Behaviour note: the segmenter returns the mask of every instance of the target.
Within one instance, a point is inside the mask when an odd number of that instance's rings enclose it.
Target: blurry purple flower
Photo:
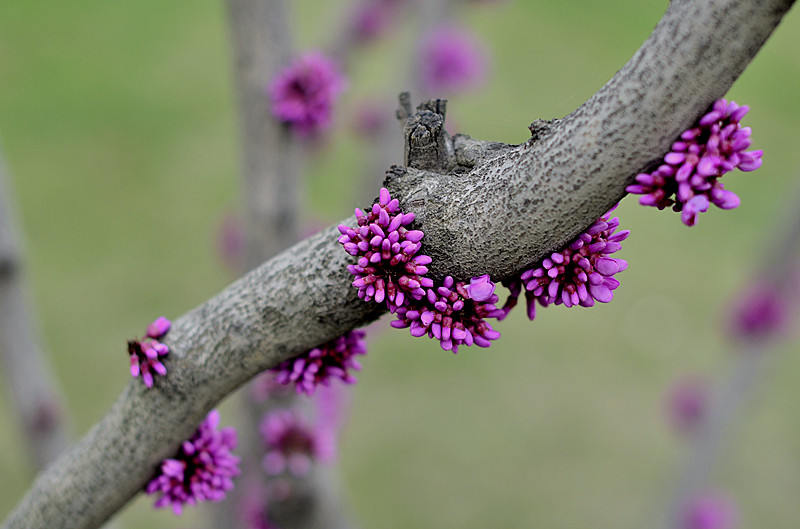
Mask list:
[[[663,209],[671,205],[674,211],[682,211],[682,222],[688,226],[696,224],[697,213],[706,211],[711,203],[723,209],[733,209],[739,205],[739,197],[724,188],[717,178],[736,168],[745,171],[752,171],[761,166],[763,150],[745,151],[751,144],[749,127],[741,127],[740,121],[749,110],[748,106],[741,106],[721,98],[713,104],[709,112],[699,119],[695,126],[682,133],[678,141],[673,143],[670,151],[664,158],[664,163],[651,173],[642,173],[636,176],[636,183],[627,187],[629,193],[645,195],[639,199],[640,204]]]
[[[732,498],[719,492],[710,492],[698,496],[691,500],[685,511],[683,529],[732,529],[737,526],[739,521],[738,508]]]
[[[425,288],[433,287],[433,280],[424,276],[431,259],[428,255],[416,255],[420,248],[424,233],[419,230],[409,230],[405,228],[416,218],[413,213],[401,213],[397,199],[392,199],[387,189],[381,188],[379,202],[374,204],[368,214],[356,207],[357,228],[339,225],[340,236],[338,240],[348,254],[359,257],[356,265],[348,265],[348,269],[356,278],[352,285],[358,289],[358,296],[366,301],[374,300],[379,303],[385,302],[392,313],[410,298],[420,300],[425,294]]]
[[[370,41],[380,37],[391,28],[397,18],[398,10],[408,0],[362,0],[355,7],[351,15],[350,24],[350,30],[355,40],[362,43]]]
[[[620,284],[613,276],[627,268],[627,261],[609,256],[621,249],[621,242],[627,238],[630,233],[627,229],[614,234],[619,225],[618,217],[609,219],[612,209],[581,234],[565,249],[559,252],[555,252],[541,261],[539,265],[522,273],[520,279],[525,286],[528,305],[528,316],[532,321],[535,317],[535,300],[545,307],[551,304],[563,304],[567,307],[578,305],[590,308],[597,301],[605,303],[612,301],[614,291]]]
[[[218,431],[219,415],[216,410],[212,410],[190,439],[182,443],[177,455],[162,462],[156,475],[145,487],[145,493],[160,495],[154,505],[157,509],[170,505],[176,515],[181,515],[184,504],[192,505],[204,501],[221,501],[225,496],[227,491],[233,488],[233,477],[240,475],[239,459],[230,452],[236,448],[237,441],[235,428],[228,427]]]
[[[678,433],[687,434],[693,432],[705,419],[710,397],[710,389],[708,381],[704,378],[696,375],[679,378],[668,389],[665,401],[668,420]]]
[[[442,349],[457,353],[459,345],[471,345],[476,344],[482,347],[490,347],[491,341],[500,337],[500,333],[494,330],[485,318],[498,318],[504,312],[495,306],[499,298],[494,292],[495,286],[487,274],[472,279],[468,285],[462,282],[456,283],[451,276],[447,276],[441,286],[428,288],[425,297],[419,300],[411,299],[404,306],[397,309],[397,320],[390,322],[394,328],[410,328],[410,334],[417,337],[427,335],[440,341]]]
[[[765,282],[756,282],[748,287],[738,298],[734,303],[730,318],[731,333],[737,338],[753,342],[763,341],[777,336],[786,330],[789,318],[789,310],[786,299],[780,290],[781,287]]]
[[[272,102],[272,112],[281,121],[287,124],[301,136],[309,136],[331,126],[333,106],[340,93],[344,90],[345,80],[333,60],[316,51],[308,53],[297,59],[279,73],[269,86],[269,92]]]
[[[273,369],[277,374],[276,380],[282,384],[294,383],[297,392],[312,395],[319,384],[328,385],[331,378],[338,378],[348,384],[352,384],[357,381],[348,370],[360,370],[361,366],[355,358],[356,355],[367,354],[364,340],[365,332],[358,330],[353,330],[340,337],[326,343],[303,354],[281,363]]]
[[[266,454],[263,460],[263,466],[266,472],[271,475],[277,475],[287,472],[292,475],[299,477],[306,475],[315,461],[324,463],[330,461],[335,455],[336,450],[335,437],[327,428],[313,428],[306,423],[295,413],[289,410],[277,410],[266,415],[260,426],[260,431],[266,447]]]
[[[486,56],[484,51],[473,34],[464,29],[452,27],[442,27],[434,31],[424,39],[420,51],[419,63],[421,70],[421,79],[426,89],[431,92],[449,92],[473,88],[481,84],[484,80],[486,73]]]
[[[167,370],[161,359],[170,353],[169,348],[155,339],[160,338],[167,334],[172,324],[167,318],[160,317],[147,327],[146,336],[141,340],[129,340],[128,345],[131,367],[130,366],[131,375],[135,378],[141,375],[143,382],[148,388],[154,385],[154,373],[163,376],[167,375]]]

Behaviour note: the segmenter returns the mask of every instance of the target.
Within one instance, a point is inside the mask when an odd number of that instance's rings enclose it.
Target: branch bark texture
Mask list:
[[[564,120],[535,129],[536,137],[521,145],[500,148],[458,137],[454,141],[457,166],[449,175],[411,168],[387,182],[405,210],[417,213],[417,226],[426,232],[424,252],[435,258],[431,270],[435,276],[452,275],[460,279],[487,273],[500,280],[566,243],[621,198],[632,177],[663,155],[676,135],[693,122],[708,105],[726,92],[791,6],[791,0],[674,0],[649,39],[605,87]],[[217,402],[257,373],[377,317],[379,309],[358,299],[345,266],[352,261],[336,241],[339,232],[332,226],[299,243],[238,280],[213,299],[176,320],[165,342],[172,351],[168,361],[169,374],[148,391],[137,379],[131,382],[111,409],[75,448],[60,458],[35,484],[2,528],[96,527],[140,491],[160,460],[170,455]],[[355,226],[354,216],[342,222]]]

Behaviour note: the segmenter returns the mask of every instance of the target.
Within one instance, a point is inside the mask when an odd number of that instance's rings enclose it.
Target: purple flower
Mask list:
[[[333,61],[319,52],[310,52],[297,59],[279,73],[269,86],[269,92],[272,102],[272,112],[281,121],[287,124],[301,136],[309,136],[330,126],[332,119],[333,105],[345,86],[344,78]]]
[[[260,431],[267,450],[263,460],[263,466],[266,472],[271,475],[277,475],[287,472],[300,478],[309,472],[314,461],[329,462],[335,455],[335,435],[326,428],[312,428],[295,413],[289,410],[277,410],[266,415],[260,426]]]
[[[627,192],[643,195],[639,200],[640,204],[663,209],[671,205],[674,211],[682,211],[681,221],[688,226],[694,226],[698,213],[705,212],[711,203],[723,209],[733,209],[739,205],[739,197],[724,188],[717,178],[736,168],[745,171],[752,171],[761,166],[763,150],[745,151],[751,144],[749,127],[741,127],[740,121],[749,110],[748,106],[739,106],[734,102],[721,99],[714,103],[709,112],[699,119],[695,126],[682,133],[678,141],[673,143],[670,151],[664,158],[664,163],[651,173],[642,173],[636,176],[636,183],[627,187]]]
[[[444,27],[436,30],[424,39],[420,51],[421,79],[427,90],[434,92],[448,92],[476,87],[484,80],[486,68],[486,60],[484,51],[473,35],[464,29],[452,27]]]
[[[737,338],[753,342],[758,342],[778,336],[785,330],[789,317],[789,307],[778,286],[762,281],[753,284],[746,289],[735,302],[732,309],[730,325],[732,334]]]
[[[162,462],[156,475],[147,485],[145,489],[146,494],[160,494],[153,506],[160,508],[170,505],[176,515],[181,515],[184,504],[192,505],[204,501],[221,501],[225,496],[227,491],[233,488],[233,477],[240,474],[239,459],[230,452],[236,448],[237,440],[235,428],[228,427],[218,431],[219,415],[216,410],[212,410],[190,439],[182,443],[177,455]]]
[[[154,385],[154,374],[165,376],[167,372],[165,365],[161,362],[162,358],[169,354],[169,348],[164,344],[156,340],[167,334],[172,324],[166,317],[160,317],[147,327],[146,336],[141,340],[128,340],[128,352],[130,356],[131,374],[135,378],[141,375],[143,381],[148,388]]]
[[[351,16],[350,25],[350,30],[357,42],[367,42],[376,39],[385,33],[393,24],[397,16],[398,8],[408,1],[406,0],[363,0],[355,6]]]
[[[709,402],[710,390],[708,381],[704,378],[696,375],[684,377],[675,381],[668,390],[665,401],[668,418],[673,427],[680,433],[686,434],[692,432],[702,423],[705,418]]]
[[[495,287],[487,275],[471,279],[469,285],[462,282],[456,283],[451,276],[447,276],[441,286],[428,288],[424,298],[409,300],[406,305],[397,309],[397,319],[390,324],[396,328],[409,328],[412,336],[420,337],[425,335],[440,340],[442,349],[457,353],[459,345],[471,345],[476,344],[482,347],[490,347],[491,341],[500,337],[500,333],[494,330],[485,319],[501,316],[504,312],[495,306],[499,297],[494,293]]]
[[[684,513],[683,529],[732,529],[738,525],[738,510],[734,501],[726,495],[718,492],[710,492],[698,496],[691,500]]]
[[[141,375],[143,382],[148,388],[153,386],[154,382],[153,373],[164,376],[168,373],[165,366],[161,361],[161,357],[166,356],[169,352],[169,348],[165,345],[155,340],[146,341],[130,340],[128,343],[128,351],[130,355],[131,369],[131,375],[135,378]]]
[[[367,354],[364,340],[365,332],[358,330],[353,330],[340,337],[330,341],[301,355],[281,363],[273,369],[277,374],[276,380],[282,384],[295,383],[296,392],[312,395],[319,384],[328,385],[331,378],[338,378],[349,384],[355,383],[356,379],[350,374],[349,370],[360,370],[361,366],[355,358],[356,355]]]
[[[581,234],[564,250],[553,253],[534,267],[522,273],[520,279],[526,290],[526,296],[528,303],[528,316],[532,321],[535,317],[535,300],[545,307],[551,304],[563,304],[567,307],[578,305],[590,308],[597,301],[605,303],[612,301],[614,291],[620,284],[613,276],[627,268],[627,261],[609,256],[621,249],[621,242],[629,236],[629,229],[614,234],[619,225],[619,219],[615,217],[609,220],[612,209]],[[514,287],[511,291],[512,302],[506,302],[506,306],[515,304],[519,291],[513,280],[507,284]]]
[[[337,226],[341,234],[338,240],[349,254],[358,257],[357,264],[348,266],[348,270],[356,277],[352,285],[358,289],[358,296],[366,301],[374,300],[379,303],[385,302],[392,313],[410,298],[420,300],[425,294],[425,288],[433,287],[433,280],[424,276],[431,259],[428,255],[418,255],[424,233],[419,230],[410,230],[406,228],[415,218],[413,213],[401,213],[397,199],[392,199],[387,189],[381,188],[378,202],[366,213],[359,208],[355,210],[358,225],[355,229],[344,225]]]

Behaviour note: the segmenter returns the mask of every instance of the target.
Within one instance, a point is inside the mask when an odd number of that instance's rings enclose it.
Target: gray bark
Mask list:
[[[272,117],[265,87],[292,58],[292,47],[287,2],[280,0],[227,0],[240,115],[246,236],[245,270],[249,270],[295,243],[299,237],[299,201],[303,194],[300,155],[303,150],[286,126]],[[271,519],[284,529],[326,527],[349,527],[336,496],[336,483],[327,477],[330,469],[317,468],[305,478],[292,480],[292,491],[289,497],[280,502],[270,501],[269,512]],[[239,429],[239,453],[243,461],[240,483],[261,482],[266,484],[270,479],[260,466],[264,451],[258,428],[263,415],[274,408],[302,408],[308,405],[308,400],[293,393],[277,402],[255,403],[244,390],[237,395],[245,418]],[[215,526],[231,528],[242,526],[241,505],[249,491],[236,487],[221,506],[214,506]]]
[[[417,212],[417,226],[426,232],[424,252],[434,257],[431,273],[438,277],[449,274],[460,279],[487,273],[501,280],[565,244],[619,200],[636,173],[647,168],[666,152],[671,141],[731,86],[791,6],[792,0],[674,0],[649,39],[606,86],[565,119],[537,130],[536,137],[519,146],[481,149],[482,144],[455,138],[471,148],[461,150],[460,159],[475,165],[459,165],[453,174],[442,175],[411,168],[405,176],[391,178],[390,187],[405,211]],[[339,232],[333,226],[301,242],[257,268],[196,309],[177,319],[165,342],[172,351],[167,364],[169,374],[148,391],[137,379],[131,382],[103,419],[72,449],[41,475],[5,523],[3,528],[97,527],[143,487],[158,463],[188,437],[209,409],[256,373],[376,318],[381,310],[358,299],[345,266],[352,261],[336,241]],[[354,216],[342,222],[354,226]]]

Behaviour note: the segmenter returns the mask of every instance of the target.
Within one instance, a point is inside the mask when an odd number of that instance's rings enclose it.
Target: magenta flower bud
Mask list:
[[[486,301],[494,294],[495,286],[491,281],[488,274],[478,277],[472,278],[469,285],[465,287],[470,297],[473,301],[482,302]]]
[[[171,326],[171,321],[164,317],[159,317],[152,323],[148,326],[146,332],[147,336],[151,338],[158,339],[162,337],[168,333]]]

